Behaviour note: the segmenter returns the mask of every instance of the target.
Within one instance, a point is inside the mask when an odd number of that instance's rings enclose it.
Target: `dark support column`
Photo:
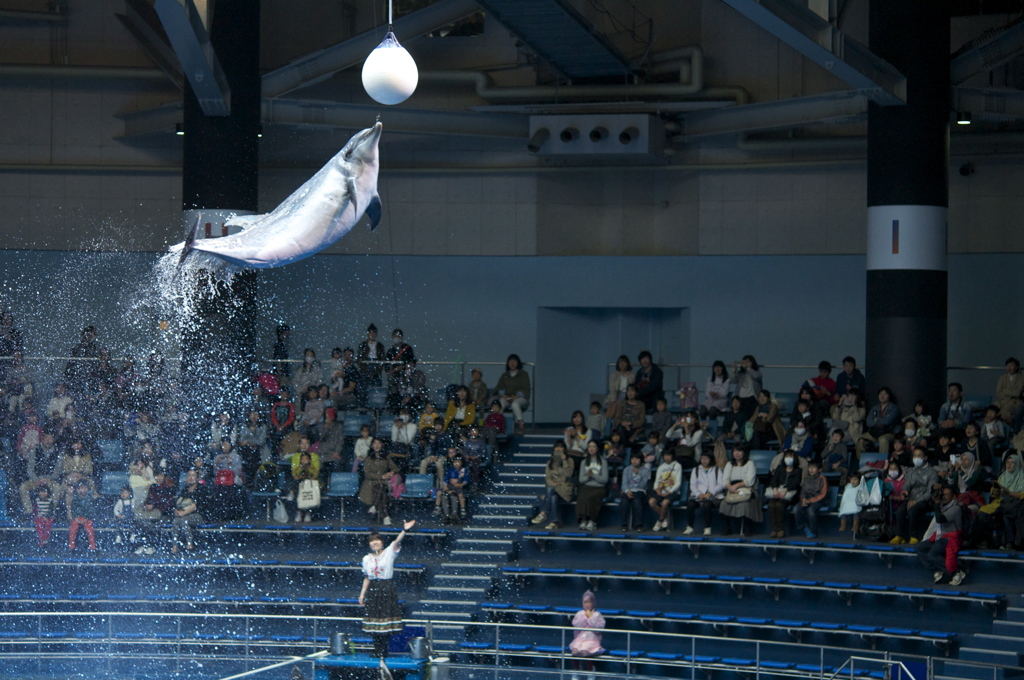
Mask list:
[[[947,306],[946,219],[948,200],[950,81],[950,21],[949,0],[872,0],[870,7],[870,49],[907,75],[907,106],[869,106],[867,200],[868,211],[867,244],[866,362],[869,402],[878,388],[886,384],[893,389],[904,414],[922,397],[935,409],[944,401],[947,357]]]
[[[251,0],[217,0],[209,29],[211,42],[231,88],[231,115],[215,117],[204,115],[191,88],[186,82],[184,102],[183,210],[256,212],[258,205],[258,135],[260,120],[259,24],[259,3]],[[245,394],[245,384],[255,368],[256,272],[248,271],[235,277],[230,286],[221,285],[213,292],[201,284],[195,292],[199,299],[196,316],[183,324],[181,342],[182,360],[182,384],[198,409],[195,415],[205,417],[215,410],[228,409]]]

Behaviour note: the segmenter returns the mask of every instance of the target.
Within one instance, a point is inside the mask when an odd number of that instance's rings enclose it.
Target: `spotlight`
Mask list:
[[[563,143],[569,143],[578,139],[579,135],[579,130],[573,127],[567,127],[561,131],[560,138]]]
[[[970,112],[957,112],[957,125],[971,125],[972,121]]]
[[[619,136],[619,140],[621,144],[626,145],[630,144],[633,141],[639,136],[639,130],[635,127],[632,126],[622,131]]]
[[[589,136],[591,142],[597,143],[604,140],[608,137],[608,131],[606,127],[598,126],[590,131]]]
[[[183,124],[179,123],[175,123],[175,134],[178,136],[184,136],[184,133]]]
[[[545,127],[541,127],[532,135],[527,144],[528,151],[532,153],[538,153],[543,145],[550,136],[550,131]]]
[[[262,125],[260,125],[257,130],[257,138],[262,138],[263,136],[263,130]]]

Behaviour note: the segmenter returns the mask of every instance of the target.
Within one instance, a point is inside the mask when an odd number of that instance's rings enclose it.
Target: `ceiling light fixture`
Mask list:
[[[181,123],[176,123],[175,126],[175,134],[178,136],[184,136],[184,131],[183,124]]]
[[[970,112],[957,112],[957,125],[969,125],[972,123],[971,116]]]
[[[418,83],[418,70],[415,62],[407,50],[400,45],[393,31],[392,0],[388,1],[388,30],[383,40],[370,54],[364,62],[361,77],[364,88],[369,96],[380,104],[393,105],[403,102],[413,94]]]

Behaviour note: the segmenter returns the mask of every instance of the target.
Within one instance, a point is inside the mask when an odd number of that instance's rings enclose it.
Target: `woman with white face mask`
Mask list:
[[[926,450],[919,445],[912,453],[913,466],[904,473],[905,480],[902,493],[903,497],[895,512],[894,525],[898,534],[889,542],[895,545],[906,543],[913,545],[919,542],[919,536],[924,534],[926,523],[923,518],[933,509],[932,495],[933,489],[940,481],[935,469],[928,463]]]
[[[783,456],[782,462],[774,471],[765,492],[768,500],[768,506],[771,528],[771,538],[783,538],[786,534],[786,511],[795,504],[803,478],[803,471],[797,463],[797,457],[792,451],[786,451]]]

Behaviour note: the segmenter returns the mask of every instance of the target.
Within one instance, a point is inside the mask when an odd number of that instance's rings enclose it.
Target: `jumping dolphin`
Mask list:
[[[378,121],[374,126],[355,134],[338,154],[270,213],[257,215],[235,216],[227,221],[225,225],[242,227],[243,231],[222,238],[195,239],[201,220],[197,220],[192,232],[184,242],[171,246],[170,251],[181,251],[181,263],[194,250],[202,251],[232,264],[255,268],[269,268],[288,264],[310,256],[333,244],[346,235],[365,214],[369,216],[371,231],[377,227],[381,216],[381,205],[377,189],[378,163],[378,145],[383,125]]]

